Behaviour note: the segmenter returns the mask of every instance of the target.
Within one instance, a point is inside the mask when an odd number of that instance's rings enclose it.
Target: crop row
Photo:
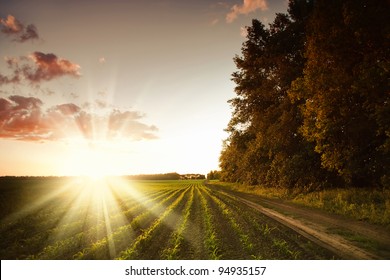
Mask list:
[[[2,259],[27,258],[34,259],[275,259],[324,258],[328,256],[319,252],[318,248],[311,248],[302,237],[244,204],[233,195],[198,181],[173,181],[165,182],[159,181],[129,182],[119,181],[109,183],[102,187],[81,188],[72,193],[63,191],[63,201],[59,192],[54,197],[55,203],[45,199],[38,206],[30,207],[34,211],[20,215],[14,215],[15,219],[4,218],[0,228],[2,237],[0,252]]]

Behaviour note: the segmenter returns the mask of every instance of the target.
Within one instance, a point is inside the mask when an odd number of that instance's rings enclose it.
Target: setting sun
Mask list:
[[[230,114],[229,105],[225,102],[232,96],[234,85],[228,79],[234,68],[232,58],[242,42],[239,31],[228,24],[209,26],[216,20],[203,13],[203,3],[191,4],[191,11],[185,25],[174,23],[169,15],[161,17],[160,12],[177,15],[184,11],[177,3],[162,9],[150,9],[150,17],[162,19],[157,26],[141,15],[149,5],[119,1],[118,5],[109,5],[110,14],[108,18],[106,5],[94,5],[92,0],[77,4],[58,1],[48,11],[23,0],[18,5],[8,2],[0,4],[0,37],[2,44],[0,55],[5,60],[0,65],[0,148],[4,164],[0,168],[0,175],[58,176],[69,175],[83,175],[94,176],[174,172],[206,174],[209,170],[218,169],[218,158]],[[71,22],[52,18],[57,8],[60,14],[64,10],[73,10]],[[245,26],[245,19],[240,17],[235,20]],[[107,18],[106,24],[101,27],[101,18]],[[19,6],[29,6],[25,11],[20,11]],[[224,37],[220,38],[221,28],[225,28]]]
[[[126,148],[118,141],[96,141],[93,143],[89,139],[78,138],[80,139],[69,141],[61,145],[61,146],[65,151],[63,156],[57,161],[57,169],[59,173],[68,176],[85,176],[97,179],[107,176],[131,174],[131,169],[129,163],[130,160],[129,153],[124,150]]]
[[[120,167],[121,163],[120,158],[115,150],[115,143],[106,142],[104,147],[98,146],[92,147],[86,143],[80,143],[76,146],[73,147],[72,152],[68,157],[63,167],[64,168],[64,172],[70,175],[85,176],[92,178],[97,179],[112,175],[119,175],[129,173],[131,170],[125,170]]]

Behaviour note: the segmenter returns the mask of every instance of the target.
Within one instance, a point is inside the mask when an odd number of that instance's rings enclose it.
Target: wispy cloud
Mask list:
[[[73,103],[69,103],[53,106],[48,109],[44,110],[44,104],[40,99],[33,97],[26,97],[17,95],[13,95],[6,98],[0,98],[0,138],[5,138],[26,141],[54,141],[65,140],[76,137],[81,137],[89,141],[93,141],[97,135],[103,135],[107,139],[125,139],[134,140],[153,139],[157,138],[156,134],[157,127],[153,125],[148,125],[142,122],[143,115],[139,112],[126,110],[112,109],[109,111],[98,112],[84,109]]]
[[[214,26],[214,25],[218,24],[219,20],[220,19],[213,19],[210,23],[210,25]]]
[[[30,40],[39,39],[39,37],[37,29],[34,24],[30,24],[26,26],[23,24],[13,16],[12,15],[8,15],[6,19],[1,19],[0,17],[0,22],[2,26],[1,31],[1,32],[10,36],[12,36],[14,41],[23,42]]]
[[[268,6],[266,0],[243,0],[243,2],[241,5],[237,5],[237,4],[232,7],[230,11],[226,16],[226,22],[231,23],[240,15],[243,14],[245,15],[260,9],[260,10],[264,10],[263,11],[268,9]]]
[[[139,121],[143,118],[143,115],[138,112],[132,111],[121,111],[116,109],[111,112],[109,116],[108,127],[108,138],[131,138],[135,140],[148,139],[154,139],[158,137],[154,134],[158,130],[156,126],[152,125],[152,126],[147,125]]]
[[[19,75],[16,74],[10,77],[2,75],[1,73],[0,76],[0,85],[6,84],[17,83],[21,80],[20,79]]]
[[[13,73],[7,76],[3,75],[0,72],[0,85],[7,84],[15,84],[20,82],[21,78],[21,69],[19,68],[19,64],[18,59],[14,58],[6,57],[4,59],[8,68],[11,69],[11,70]]]
[[[71,92],[70,94],[69,92],[69,97],[73,98],[71,99],[75,99],[79,98],[79,95],[73,92]]]

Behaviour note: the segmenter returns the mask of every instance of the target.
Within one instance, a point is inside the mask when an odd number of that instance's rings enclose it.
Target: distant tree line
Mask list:
[[[201,174],[179,174],[175,172],[174,173],[154,174],[147,174],[133,175],[125,176],[129,179],[140,180],[175,180],[194,179],[206,179],[205,175]]]
[[[214,170],[210,171],[207,175],[207,179],[210,180],[220,180],[221,178],[221,172],[216,170]]]
[[[389,0],[290,0],[287,14],[278,13],[267,29],[259,20],[252,20],[252,26],[247,27],[247,36],[242,48],[242,54],[233,58],[238,70],[232,74],[236,96],[229,101],[233,109],[232,117],[226,130],[229,134],[220,156],[221,180],[292,188],[299,187],[321,188],[334,186],[359,187],[390,187],[390,98],[389,80],[390,62],[389,53],[390,49]]]
[[[180,174],[176,173],[166,173],[162,174],[143,174],[133,175],[125,176],[129,179],[138,180],[176,180],[180,179]]]
[[[193,179],[195,180],[206,179],[206,176],[202,174],[182,174],[180,178],[180,179],[185,180]]]

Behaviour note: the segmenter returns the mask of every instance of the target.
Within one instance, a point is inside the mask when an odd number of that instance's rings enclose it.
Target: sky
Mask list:
[[[121,0],[0,0],[0,176],[56,176],[100,174],[109,175],[143,174],[176,172],[205,174],[218,168],[223,139],[228,136],[224,131],[230,119],[232,111],[227,101],[235,96],[231,75],[236,69],[233,58],[240,53],[245,37],[245,27],[250,25],[253,18],[260,19],[266,26],[273,20],[275,13],[287,11],[287,0],[239,0],[219,1],[205,0],[191,1],[155,0],[143,1]]]

